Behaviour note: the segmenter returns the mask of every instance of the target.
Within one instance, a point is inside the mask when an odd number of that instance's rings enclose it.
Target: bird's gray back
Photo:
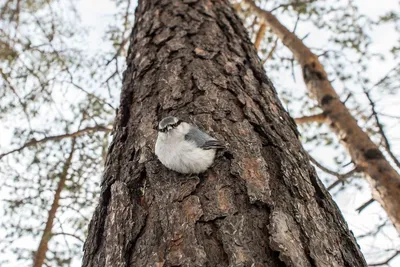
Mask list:
[[[205,149],[211,149],[222,148],[223,144],[219,141],[204,132],[199,129],[195,127],[191,127],[189,131],[185,136],[185,140],[195,143],[197,147],[199,147]]]

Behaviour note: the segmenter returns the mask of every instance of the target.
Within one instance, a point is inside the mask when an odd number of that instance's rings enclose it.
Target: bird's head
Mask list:
[[[178,127],[182,122],[179,118],[171,116],[169,116],[164,118],[159,122],[158,129],[159,133],[169,133]]]

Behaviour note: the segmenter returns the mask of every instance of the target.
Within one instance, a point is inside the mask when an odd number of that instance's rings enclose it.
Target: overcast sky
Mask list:
[[[90,29],[86,45],[88,49],[95,48],[104,45],[104,49],[108,49],[108,44],[102,41],[103,36],[107,25],[113,20],[112,14],[115,9],[114,3],[108,0],[81,0],[78,5],[78,9],[81,14],[82,23]],[[351,194],[341,194],[336,200],[342,211],[351,229],[357,235],[362,234],[373,225],[376,224],[383,212],[379,205],[376,202],[360,214],[356,213],[354,210],[371,197],[370,192],[366,189],[363,193]],[[373,17],[381,15],[394,8],[399,8],[399,4],[398,0],[355,0],[359,4],[360,12]],[[393,33],[391,27],[381,27],[380,30],[372,33],[374,43],[372,47],[375,52],[383,52],[388,50],[388,46],[392,45],[399,37]],[[390,60],[384,65],[376,63],[374,67],[370,69],[369,77],[373,80],[379,80],[390,69],[394,66],[395,60]],[[387,247],[391,247],[394,245],[387,243],[387,239],[379,239],[360,243],[364,251],[368,251],[374,247],[382,248]],[[328,166],[336,166],[325,148],[318,148],[313,150],[313,156],[324,159],[324,164]],[[390,102],[387,106],[386,113],[397,114],[396,106],[392,104],[397,102],[400,106],[400,98],[385,100]],[[399,126],[395,127],[390,120],[384,121],[391,126],[389,136],[393,138],[400,135],[400,130]],[[308,36],[307,41],[308,45],[320,45],[321,39],[318,34]],[[300,78],[296,84],[289,77],[288,82],[288,87],[305,88]],[[1,143],[5,144],[12,138],[10,132],[3,131]],[[296,32],[302,37],[310,31],[300,24]],[[395,151],[400,152],[400,141],[393,141]],[[392,261],[392,266],[400,266],[400,256],[396,260]],[[395,231],[387,232],[387,236],[399,236]],[[80,261],[75,261],[73,266],[80,266]],[[399,248],[400,242],[397,237],[396,243]],[[297,76],[301,77],[300,70],[297,70]],[[275,81],[279,84],[283,81]],[[1,129],[5,126],[0,124]],[[34,248],[38,244],[33,244]]]

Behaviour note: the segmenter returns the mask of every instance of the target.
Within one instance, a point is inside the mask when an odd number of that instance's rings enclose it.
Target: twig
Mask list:
[[[355,173],[359,172],[360,170],[358,168],[354,168],[354,169],[348,172],[343,174],[340,174],[337,176],[338,178],[339,179],[327,187],[327,189],[328,191],[332,189],[338,185],[338,184],[343,183],[346,179],[350,177]]]
[[[374,228],[374,229],[368,232],[358,236],[356,236],[356,239],[359,240],[362,238],[368,237],[371,236],[376,236],[383,227],[390,224],[390,221],[387,219],[382,223]]]
[[[310,161],[320,169],[325,172],[334,176],[340,176],[340,174],[336,172],[329,169],[322,165],[317,161],[309,154],[308,154]]]
[[[383,83],[386,80],[390,77],[390,73],[394,71],[398,68],[399,68],[399,66],[397,63],[386,75],[373,85],[370,89],[371,90],[376,87]]]
[[[370,264],[367,266],[380,266],[389,264],[390,261],[394,259],[394,258],[400,254],[400,250],[397,251],[391,256],[386,260],[381,262]]]
[[[52,236],[61,235],[70,236],[75,238],[83,243],[84,243],[84,240],[82,239],[78,236],[74,234],[62,232],[57,232],[59,233],[52,233]]]
[[[118,49],[114,56],[109,60],[106,62],[105,66],[107,66],[113,61],[118,58],[123,50],[124,47],[129,40],[129,37],[126,38],[125,37],[119,45],[119,48]]]
[[[296,84],[296,78],[294,68],[294,60],[295,60],[293,55],[290,61],[291,63],[291,71],[293,79],[293,80]]]
[[[274,44],[272,48],[267,56],[263,61],[262,64],[263,64],[272,57],[273,54],[276,49],[278,42],[279,38],[276,38],[274,42]]]
[[[366,202],[356,209],[357,212],[360,213],[368,206],[374,202],[375,202],[375,200],[371,198],[371,199]]]
[[[347,96],[344,101],[341,102],[344,104],[350,99],[351,96],[352,98],[352,93],[350,92]]]
[[[375,108],[375,104],[372,99],[369,93],[365,88],[364,90],[365,95],[366,93],[367,98],[369,101],[371,108],[373,117],[374,117],[379,132],[383,139],[384,147],[386,151],[389,155],[398,168],[400,168],[400,163],[399,161],[393,153],[388,139],[385,133],[384,132],[383,127],[379,119],[379,117],[377,113]]]
[[[318,0],[311,0],[307,2],[305,1],[297,2],[286,4],[281,4],[270,10],[270,12],[276,11],[277,9],[282,8],[286,8],[290,6],[294,7],[301,6],[313,3],[314,2]]]
[[[308,155],[308,156],[311,162],[320,169],[325,172],[338,178],[338,180],[331,185],[327,187],[327,190],[331,190],[333,188],[338,184],[342,182],[344,182],[344,180],[350,177],[355,173],[359,172],[360,171],[357,167],[350,171],[346,173],[342,174],[339,173],[331,170],[322,165],[317,161],[309,154]]]
[[[0,73],[5,82],[7,83],[11,90],[18,100],[18,101],[22,108],[27,120],[29,127],[30,130],[32,131],[31,123],[29,115],[27,111],[27,107],[26,103],[24,103],[19,95],[18,96],[17,90],[11,83],[8,79],[7,75],[5,74],[1,68],[0,69]]]

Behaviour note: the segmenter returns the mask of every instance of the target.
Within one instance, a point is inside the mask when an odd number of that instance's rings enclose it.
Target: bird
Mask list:
[[[169,116],[162,119],[158,125],[158,134],[155,146],[155,154],[163,165],[169,169],[184,174],[198,174],[204,172],[211,166],[214,161],[217,149],[221,149],[225,147],[223,143],[204,132],[196,126],[183,121],[176,117],[172,116]]]

